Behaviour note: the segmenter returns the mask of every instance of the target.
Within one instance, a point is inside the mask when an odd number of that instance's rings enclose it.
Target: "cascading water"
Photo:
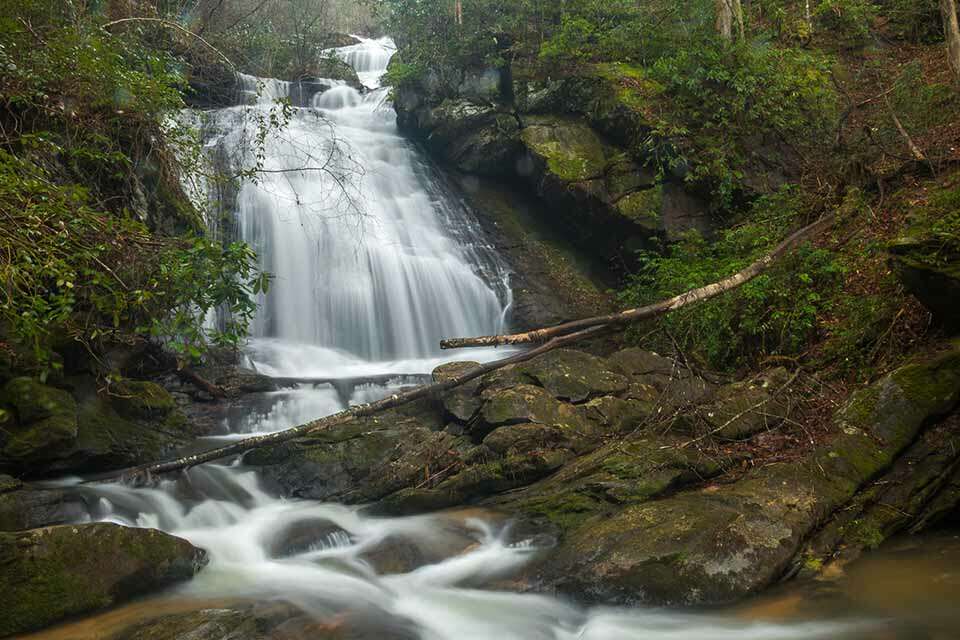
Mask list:
[[[276,279],[256,323],[249,358],[265,373],[304,377],[426,372],[438,359],[435,345],[442,336],[484,334],[502,330],[510,300],[504,268],[484,245],[465,209],[445,191],[413,148],[397,135],[385,91],[375,88],[393,50],[390,41],[364,41],[336,52],[356,67],[371,91],[364,94],[340,82],[324,81],[330,88],[314,99],[311,108],[296,109],[284,135],[266,138],[260,180],[244,184],[235,195],[238,235],[253,244]],[[585,610],[545,596],[489,591],[479,587],[517,571],[545,546],[537,539],[512,539],[508,527],[488,516],[451,514],[401,518],[372,518],[355,508],[271,496],[261,488],[254,472],[234,466],[206,465],[151,489],[112,484],[80,486],[92,519],[164,529],[208,550],[211,565],[175,593],[179,598],[284,600],[319,619],[346,612],[352,617],[375,621],[382,636],[433,639],[572,640],[737,638],[834,638],[848,628],[829,623],[787,625],[731,622],[716,616],[698,616],[651,610]],[[289,96],[291,84],[246,78],[245,88],[253,107],[234,107],[206,115],[207,147],[212,157],[240,162],[250,160],[250,112],[268,115],[273,98]],[[268,432],[343,408],[343,397],[329,389],[302,389],[279,397],[270,410],[233,421],[233,432]],[[379,567],[376,553],[387,544],[416,548],[425,562],[390,576]],[[358,387],[349,400],[361,401],[386,391]]]
[[[340,376],[382,372],[405,368],[407,373],[428,372],[439,356],[438,342],[444,336],[483,335],[502,330],[510,300],[505,268],[487,247],[461,203],[447,195],[409,143],[398,135],[386,90],[377,88],[393,51],[389,41],[366,41],[336,52],[355,65],[369,89],[365,94],[339,81],[319,81],[332,87],[312,98],[312,108],[294,109],[285,130],[266,137],[257,181],[244,182],[236,198],[235,215],[239,236],[257,250],[265,270],[276,276],[254,324],[251,356],[267,373],[294,376]],[[226,132],[207,143],[238,167],[254,164],[251,123],[266,115],[276,99],[290,96],[294,85],[262,80],[258,106],[233,108],[212,116],[216,129]],[[258,81],[247,77],[248,93]]]

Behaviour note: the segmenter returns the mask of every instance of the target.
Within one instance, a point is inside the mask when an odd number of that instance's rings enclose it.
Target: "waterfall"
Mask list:
[[[231,210],[238,236],[257,250],[262,268],[275,276],[270,290],[262,299],[252,330],[251,358],[268,373],[299,376],[344,375],[407,369],[403,373],[426,372],[438,362],[440,338],[494,333],[504,330],[511,298],[506,267],[486,243],[475,219],[396,129],[395,115],[379,82],[395,49],[387,39],[364,41],[334,52],[356,68],[367,89],[361,91],[335,79],[317,81],[331,88],[313,96],[310,106],[290,109],[288,126],[267,136],[258,148],[256,124],[282,112],[276,101],[290,97],[297,84],[242,75],[242,94],[247,105],[210,113],[206,127],[208,153],[226,159],[234,172],[257,163],[256,153],[262,151],[256,179],[242,182]]]
[[[260,181],[215,196],[231,201],[237,233],[259,251],[263,267],[277,276],[272,290],[263,300],[247,355],[263,372],[296,376],[421,373],[437,362],[439,337],[495,332],[503,328],[510,303],[506,269],[483,240],[469,213],[398,134],[378,78],[393,51],[389,41],[366,41],[336,52],[359,69],[369,89],[363,93],[341,82],[323,81],[331,88],[313,99],[311,108],[294,109],[290,126],[283,134],[267,137]],[[587,609],[547,596],[487,590],[478,587],[513,575],[548,547],[541,536],[515,538],[506,524],[478,511],[397,518],[371,517],[360,508],[273,496],[263,489],[256,474],[234,462],[231,466],[203,465],[151,488],[102,483],[76,486],[88,507],[88,519],[166,530],[208,550],[211,563],[195,579],[175,589],[173,597],[205,603],[231,598],[288,602],[321,622],[345,613],[347,621],[373,627],[370,637],[398,637],[422,640],[643,640],[706,639],[769,640],[839,638],[851,628],[830,622],[779,624],[648,609]],[[242,94],[246,105],[204,114],[205,141],[211,159],[234,168],[250,160],[255,136],[249,121],[276,111],[275,99],[291,95],[294,84],[244,77]],[[241,410],[228,426],[230,437],[281,429],[387,393],[388,387],[359,386],[347,396],[332,386],[271,394],[265,411]],[[412,556],[424,560],[399,571],[385,570],[377,561]]]

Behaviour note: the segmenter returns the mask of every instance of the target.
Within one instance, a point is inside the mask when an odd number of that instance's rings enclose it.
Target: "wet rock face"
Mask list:
[[[856,495],[861,487],[892,464],[917,436],[928,421],[951,410],[960,398],[960,350],[955,349],[927,361],[904,367],[854,396],[836,417],[838,436],[801,462],[776,464],[755,470],[734,483],[683,492],[657,501],[632,503],[612,514],[590,518],[568,533],[557,552],[531,579],[588,601],[684,604],[729,602],[767,586],[790,567],[810,533]]]
[[[5,595],[4,615],[0,617],[0,635],[15,634],[47,626],[69,616],[101,609],[142,594],[157,590],[191,577],[207,563],[205,553],[181,539],[151,529],[137,529],[102,523],[96,524],[57,526],[18,533],[0,533],[0,589]]]
[[[960,329],[960,309],[956,303],[960,298],[960,242],[946,234],[937,234],[921,225],[910,229],[905,237],[898,240],[891,246],[891,261],[895,271],[906,288],[911,293],[930,309],[938,320],[950,329]]]

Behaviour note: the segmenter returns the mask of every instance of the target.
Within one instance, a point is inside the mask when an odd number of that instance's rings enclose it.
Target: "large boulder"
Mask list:
[[[765,466],[751,472],[736,482],[683,492],[658,500],[629,504],[619,511],[587,519],[564,538],[558,550],[531,579],[583,600],[625,603],[692,604],[729,602],[767,586],[788,568],[806,538],[865,484],[888,467],[912,443],[930,419],[950,412],[960,399],[960,347],[955,346],[938,356],[903,367],[855,395],[835,418],[837,435],[802,461]]]
[[[128,528],[112,524],[95,524],[58,526],[17,533],[0,533],[0,589],[4,594],[4,611],[0,619],[0,636],[25,632],[52,624],[69,616],[97,610],[190,578],[206,563],[206,554],[183,540],[155,530]]]
[[[154,461],[190,439],[189,425],[168,392],[155,383],[142,381],[122,381],[103,391],[98,389],[96,380],[90,376],[74,376],[63,381],[65,388],[52,387],[29,378],[17,378],[8,382],[0,393],[0,470],[28,477],[41,477],[55,474],[97,472]]]
[[[31,378],[20,377],[9,381],[0,392],[0,467],[8,464],[29,465],[48,462],[62,456],[76,440],[78,433],[77,404],[73,397],[66,391],[45,385]]]
[[[245,456],[245,462],[259,468],[264,476],[288,495],[319,500],[335,500],[352,504],[372,502],[411,484],[419,484],[432,470],[441,469],[450,464],[457,456],[454,436],[442,431],[441,412],[430,403],[417,403],[402,410],[394,410],[375,417],[359,419],[345,425],[278,445],[254,450]]]

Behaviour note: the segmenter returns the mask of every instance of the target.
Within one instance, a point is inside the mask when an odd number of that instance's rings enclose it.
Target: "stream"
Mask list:
[[[584,608],[552,596],[510,591],[510,579],[551,546],[537,535],[520,536],[500,516],[475,509],[401,518],[370,517],[360,508],[278,497],[263,487],[256,473],[238,462],[204,466],[148,489],[114,484],[82,485],[89,520],[160,528],[209,551],[210,563],[194,580],[160,596],[35,635],[39,638],[96,638],[127,623],[168,612],[235,602],[284,602],[321,622],[334,620],[374,629],[363,638],[604,640],[627,639],[948,638],[959,616],[948,604],[960,581],[960,541],[947,535],[936,547],[947,550],[934,561],[915,549],[894,549],[858,564],[859,569],[829,584],[796,585],[732,609],[690,612],[655,609]],[[266,396],[264,411],[229,418],[220,439],[280,430],[390,393],[445,360],[437,345],[441,338],[498,333],[509,327],[511,300],[508,268],[488,245],[470,211],[436,176],[414,145],[398,135],[387,89],[378,86],[395,47],[386,39],[364,41],[336,52],[358,71],[366,92],[330,79],[331,88],[293,110],[289,128],[264,142],[264,174],[240,187],[231,210],[236,234],[255,248],[275,280],[258,313],[245,357],[260,373],[283,377],[349,379],[397,376],[387,384],[306,387]],[[204,137],[209,155],[235,167],[249,161],[252,153],[251,113],[268,114],[276,99],[292,95],[292,84],[245,77],[245,91],[253,103],[204,114]],[[892,600],[877,594],[905,581],[916,585]],[[929,598],[917,600],[920,583],[935,585]],[[491,359],[496,352],[470,352],[471,359]]]

